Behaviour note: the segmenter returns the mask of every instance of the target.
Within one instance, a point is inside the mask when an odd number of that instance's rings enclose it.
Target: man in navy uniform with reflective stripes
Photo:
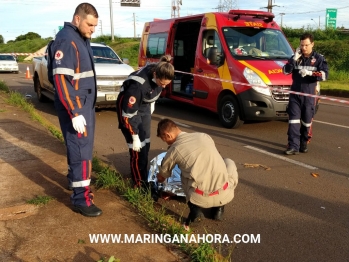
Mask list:
[[[314,40],[313,35],[305,32],[300,38],[300,47],[297,48],[295,54],[289,59],[287,64],[283,68],[283,74],[292,74],[293,83],[290,90],[307,94],[315,95],[318,81],[325,81],[328,77],[328,66],[324,57],[320,54],[314,51],[313,52]],[[288,139],[287,149],[283,152],[287,155],[294,155],[299,154],[299,151],[303,153],[309,152],[308,151],[309,132],[311,131],[312,120],[315,113],[315,98],[302,95],[290,94],[289,102],[287,110],[289,116]]]
[[[65,22],[64,27],[56,36],[55,40],[50,43],[48,50],[49,55],[48,62],[48,70],[49,80],[53,83],[55,90],[55,106],[67,149],[68,171],[68,179],[73,190],[71,197],[74,211],[86,216],[95,217],[103,213],[93,202],[93,194],[90,188],[90,184],[92,165],[95,123],[96,79],[93,58],[93,54],[90,45],[90,38],[98,23],[98,14],[94,6],[88,3],[83,3],[77,6],[71,23]]]

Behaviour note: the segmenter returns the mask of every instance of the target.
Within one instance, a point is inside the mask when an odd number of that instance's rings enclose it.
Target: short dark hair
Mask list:
[[[303,33],[300,37],[300,41],[304,40],[309,39],[312,44],[314,41],[314,36],[310,33]]]
[[[76,8],[74,13],[74,17],[76,15],[82,16],[80,17],[84,18],[88,15],[91,15],[95,17],[95,18],[99,18],[98,13],[96,9],[92,4],[88,3],[80,3]]]
[[[157,131],[157,137],[161,137],[160,138],[164,135],[165,132],[169,132],[173,130],[174,128],[178,128],[178,127],[175,123],[175,122],[169,119],[165,118],[165,119],[160,120],[158,124]]]

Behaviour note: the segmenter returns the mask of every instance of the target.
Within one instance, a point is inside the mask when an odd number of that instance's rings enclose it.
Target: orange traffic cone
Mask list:
[[[27,79],[31,79],[30,71],[28,65],[27,67],[26,74],[25,78]]]

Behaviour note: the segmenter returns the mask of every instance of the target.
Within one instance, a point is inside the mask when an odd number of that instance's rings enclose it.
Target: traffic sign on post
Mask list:
[[[140,0],[121,0],[120,5],[123,6],[129,6],[136,7],[140,7]]]
[[[331,28],[335,29],[336,27],[337,11],[337,9],[329,8],[327,8],[326,11],[326,28]]]

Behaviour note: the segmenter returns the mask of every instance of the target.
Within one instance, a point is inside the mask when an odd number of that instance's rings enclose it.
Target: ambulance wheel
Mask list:
[[[238,103],[235,97],[231,95],[226,95],[220,101],[218,113],[220,121],[222,125],[223,126],[227,128],[237,128],[243,124],[245,122],[240,119],[240,111]]]

